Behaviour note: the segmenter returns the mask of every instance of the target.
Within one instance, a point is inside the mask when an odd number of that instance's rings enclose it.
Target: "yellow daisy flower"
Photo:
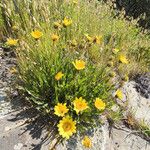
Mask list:
[[[54,107],[54,111],[56,111],[53,113],[60,117],[62,117],[70,110],[68,109],[67,108],[66,103],[62,104],[63,103],[59,103]]]
[[[18,42],[18,39],[16,39],[8,38],[6,42],[7,45],[12,46],[16,46]]]
[[[114,72],[110,72],[109,75],[111,77],[115,77],[116,75],[116,73]]]
[[[55,75],[55,79],[58,80],[60,80],[64,75],[61,71],[59,72]]]
[[[38,30],[35,30],[31,32],[31,36],[36,39],[40,39],[38,38],[42,37],[43,33],[42,32]]]
[[[94,103],[96,108],[100,110],[104,110],[106,106],[105,101],[104,103],[101,99],[97,98],[96,97],[95,103]]]
[[[73,0],[74,5],[75,4],[78,4],[78,0]]]
[[[121,100],[122,98],[123,100],[123,94],[122,90],[118,89],[115,94],[116,97]]]
[[[87,41],[92,43],[93,42],[93,38],[87,34],[84,34],[87,39]]]
[[[76,45],[77,47],[77,41],[75,39],[71,41],[71,46],[75,47]]]
[[[14,67],[13,67],[8,71],[11,71],[9,72],[13,74],[17,73],[17,69]]]
[[[95,36],[93,42],[97,44],[101,44],[102,40],[102,36]]]
[[[61,120],[60,120],[58,125],[57,125],[59,133],[63,138],[69,139],[71,135],[72,136],[75,132],[76,134],[76,122],[72,120],[72,117],[71,119],[68,115],[67,117],[65,117]]]
[[[85,68],[85,62],[82,60],[77,60],[76,58],[75,62],[73,62],[74,67],[78,70],[81,70]]]
[[[112,48],[112,52],[115,54],[117,54],[120,50],[118,48],[114,48],[113,50]]]
[[[72,24],[72,20],[71,19],[67,19],[66,16],[63,21],[64,22],[62,22],[64,27],[70,26]]]
[[[82,111],[83,111],[88,108],[88,104],[87,104],[86,100],[81,97],[78,99],[79,98],[75,98],[74,102],[73,100],[74,110],[75,110],[77,114]]]
[[[54,42],[58,41],[59,40],[59,36],[57,34],[53,34],[52,33],[51,38],[53,41]]]
[[[17,31],[19,30],[18,26],[14,26],[16,25],[12,26],[12,30]]]
[[[125,55],[124,56],[123,54],[119,56],[119,60],[121,63],[128,64],[129,63]]]
[[[54,28],[57,29],[61,28],[63,26],[58,22],[54,22]]]
[[[129,81],[129,77],[126,73],[122,79],[124,81]]]
[[[91,148],[92,147],[92,143],[91,139],[87,136],[86,135],[82,141],[82,145],[86,147],[87,148]]]

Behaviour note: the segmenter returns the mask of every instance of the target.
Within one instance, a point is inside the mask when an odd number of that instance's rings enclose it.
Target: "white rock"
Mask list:
[[[22,150],[20,149],[24,146],[23,145],[22,143],[18,143],[14,146],[14,150]]]
[[[125,84],[124,89],[123,87],[124,91],[125,95],[126,93],[127,108],[128,106],[127,111],[132,111],[135,118],[136,119],[139,121],[144,121],[149,127],[150,125],[150,99],[147,99],[140,95],[140,93],[138,93],[134,87],[135,87],[135,82],[133,81],[128,82],[130,83]]]
[[[11,128],[7,126],[6,128],[5,126],[5,131],[7,131],[11,130]]]

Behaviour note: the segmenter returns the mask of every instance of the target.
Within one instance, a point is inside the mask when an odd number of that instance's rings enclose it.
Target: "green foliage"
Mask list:
[[[2,15],[1,6],[0,8],[0,40],[2,40],[2,38],[1,38],[2,36],[3,24],[4,26],[3,22],[4,24]]]
[[[110,10],[108,6],[95,0],[91,2],[84,0],[75,3],[71,0],[65,1],[58,0],[57,2],[45,0],[46,1],[39,0],[38,2],[35,0],[30,1],[24,0],[20,3],[13,3],[17,1],[10,0],[9,2],[5,1],[5,6],[3,3],[3,7],[5,10],[5,14],[10,20],[5,20],[11,27],[11,38],[15,39],[19,39],[18,46],[15,51],[17,56],[19,72],[19,84],[23,89],[29,100],[34,106],[42,112],[50,115],[54,115],[54,107],[59,103],[66,103],[69,110],[68,114],[80,125],[85,125],[86,127],[88,123],[94,125],[99,115],[106,111],[115,120],[120,117],[120,114],[112,113],[111,109],[114,104],[112,93],[114,86],[114,79],[111,78],[109,74],[113,71],[119,75],[133,73],[136,69],[136,72],[147,70],[146,64],[147,66],[149,58],[147,54],[149,50],[148,36],[140,33],[140,28],[136,28],[136,21],[132,20],[130,23],[123,18],[123,14],[117,17],[114,11]],[[76,97],[83,97],[90,107],[78,116],[74,110],[73,103]],[[101,98],[106,105],[106,110],[99,110],[93,105],[96,98]],[[73,63],[76,60],[83,60],[86,64],[84,69],[80,70],[76,69]],[[35,30],[38,30],[42,32],[43,36],[39,37],[39,39],[35,39],[30,33]],[[119,63],[119,56],[121,55],[126,56],[129,63],[123,64]],[[64,18],[72,20],[72,23],[66,27],[63,26]],[[61,71],[64,75],[58,80],[55,79],[56,74]],[[53,22],[61,23],[61,27],[56,29]],[[113,49],[119,49],[119,52],[113,53]],[[117,81],[115,80],[116,85],[121,79]],[[113,58],[110,63],[110,57],[114,57]],[[138,49],[142,47],[142,52]],[[54,41],[54,35],[56,39]],[[9,34],[6,36],[10,37]],[[57,119],[60,120],[59,116]]]
[[[71,18],[75,25],[71,28],[72,32],[67,31],[70,35],[70,39],[65,39],[63,36],[63,40],[72,40],[75,38],[82,46],[82,40],[83,34],[87,33],[92,36],[96,36],[97,34],[102,35],[105,41],[104,45],[101,48],[101,53],[99,53],[99,48],[97,47],[92,48],[91,52],[91,56],[96,62],[103,63],[107,62],[107,56],[110,55],[111,48],[119,48],[123,53],[127,54],[130,59],[130,65],[128,65],[128,72],[132,73],[133,72],[139,72],[146,71],[149,64],[150,50],[149,42],[149,38],[147,35],[140,33],[140,28],[136,27],[137,25],[137,21],[132,19],[130,23],[124,19],[124,11],[117,17],[115,11],[111,10],[107,5],[101,3],[94,0],[93,2],[81,1],[77,4],[75,4],[71,1],[65,3],[59,0],[57,3],[51,2],[46,1],[38,3],[34,1],[29,1],[23,0],[22,3],[14,3],[14,1],[5,2],[7,7],[4,7],[8,19],[4,22],[9,22],[8,25],[15,26],[20,30],[11,34],[15,38],[17,34],[19,37],[26,38],[27,34],[29,35],[32,30],[37,28],[45,32],[49,31],[49,35],[56,31],[53,28],[53,21],[63,20],[66,16]],[[12,27],[7,27],[8,35],[12,32],[8,30]],[[109,48],[109,51],[104,50]],[[66,45],[62,42],[63,46]],[[60,31],[64,33],[64,30]]]
[[[1,27],[3,23],[2,16],[1,7],[0,9],[0,27]]]

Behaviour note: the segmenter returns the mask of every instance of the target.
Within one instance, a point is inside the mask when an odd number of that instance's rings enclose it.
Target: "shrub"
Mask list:
[[[115,116],[115,120],[117,115],[112,113],[111,108],[115,102],[112,94],[114,87],[119,85],[122,80],[128,80],[128,74],[137,71],[146,70],[147,58],[147,50],[149,50],[148,37],[140,33],[140,29],[135,27],[135,21],[129,22],[124,19],[121,14],[119,17],[114,18],[115,14],[108,6],[97,1],[89,2],[87,0],[77,1],[63,1],[51,2],[47,0],[43,1],[31,1],[23,0],[22,3],[15,3],[11,0],[9,2],[5,2],[7,15],[8,15],[12,23],[12,34],[7,41],[5,45],[14,46],[18,43],[19,46],[15,48],[18,62],[19,80],[19,84],[23,89],[31,103],[44,114],[48,114],[50,116],[55,116],[58,127],[59,134],[63,137],[68,138],[79,128],[81,132],[89,127],[94,127],[97,123],[99,115],[105,114],[109,116]],[[122,92],[119,88],[115,96],[122,100]],[[122,77],[114,80],[116,74]],[[143,51],[137,52],[139,48],[143,47]]]

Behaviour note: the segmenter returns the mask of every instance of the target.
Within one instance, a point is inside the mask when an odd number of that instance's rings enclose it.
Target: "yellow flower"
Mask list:
[[[75,39],[71,41],[71,46],[75,47],[76,45],[77,47],[77,41]]]
[[[121,63],[128,64],[129,63],[125,55],[121,55],[119,56],[119,60]]]
[[[66,103],[62,104],[63,103],[58,103],[54,108],[54,112],[55,110],[54,115],[55,113],[58,117],[59,116],[63,117],[69,110],[70,109],[67,109]]]
[[[6,44],[10,46],[14,46],[17,45],[18,41],[18,39],[16,39],[8,38],[6,42]]]
[[[53,41],[54,42],[59,40],[59,36],[55,34],[52,34],[51,38]]]
[[[71,119],[68,115],[67,117],[65,117],[61,120],[60,120],[58,125],[57,125],[59,133],[63,138],[69,139],[70,137],[71,135],[72,137],[73,133],[76,133],[76,122],[72,120],[72,117]]]
[[[81,70],[85,68],[85,62],[82,60],[77,60],[76,58],[75,62],[73,62],[74,67],[78,70]]]
[[[54,22],[54,28],[57,29],[58,29],[62,27],[60,23],[58,22]]]
[[[72,24],[72,20],[71,19],[67,19],[66,16],[63,21],[64,22],[62,22],[64,27],[70,26]]]
[[[78,4],[78,0],[73,0],[74,5],[75,4]]]
[[[87,148],[91,148],[92,147],[92,143],[91,139],[87,136],[86,135],[82,141],[82,145],[86,147]]]
[[[118,48],[114,48],[113,50],[112,48],[112,52],[115,54],[117,54],[120,50]]]
[[[11,71],[9,72],[13,74],[17,73],[17,69],[14,67],[13,67],[8,71]]]
[[[59,72],[55,75],[55,79],[58,80],[60,80],[64,75],[61,71]]]
[[[83,111],[88,108],[88,104],[87,104],[86,100],[81,97],[78,99],[79,98],[75,98],[75,100],[73,102],[74,106],[74,110],[75,110],[77,114],[82,111]]]
[[[125,75],[124,79],[125,81],[129,81],[129,76],[127,75]]]
[[[109,75],[111,77],[115,77],[116,75],[116,73],[114,72],[110,72]]]
[[[104,110],[106,106],[106,105],[101,99],[97,98],[96,97],[95,103],[95,107],[100,110]]]
[[[31,32],[32,37],[36,39],[40,39],[38,38],[42,37],[43,33],[42,32],[38,30],[35,30]]]
[[[12,26],[12,30],[17,31],[19,30],[18,26],[14,26],[16,25]]]
[[[95,36],[93,42],[97,44],[101,44],[102,40],[102,36]]]
[[[93,38],[88,35],[89,34],[84,34],[87,39],[87,41],[92,43],[93,42]]]
[[[129,81],[129,78],[127,74],[126,73],[122,79],[124,81]]]
[[[118,89],[115,94],[116,97],[121,100],[122,98],[123,100],[123,92],[119,89]]]

